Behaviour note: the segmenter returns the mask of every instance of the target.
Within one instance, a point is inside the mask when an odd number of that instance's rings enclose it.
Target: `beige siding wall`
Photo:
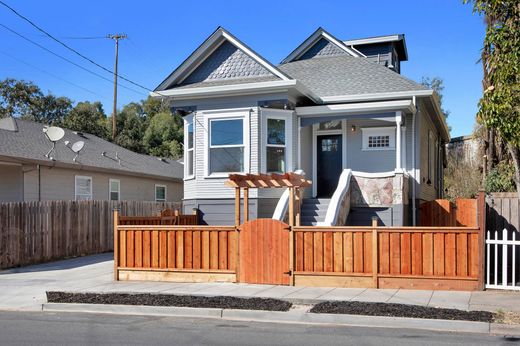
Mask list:
[[[109,179],[120,179],[120,200],[155,201],[155,184],[167,185],[167,201],[178,201],[182,200],[182,183],[168,181],[157,179],[96,172],[83,171],[60,168],[41,167],[41,200],[75,200],[75,175],[92,177],[92,198],[95,200],[107,200],[109,197]],[[24,176],[25,187],[24,190],[24,199],[27,201],[34,200],[38,200],[38,173],[35,166],[23,166],[27,172]]]
[[[13,165],[7,165],[0,163],[0,202],[13,202],[22,201],[23,195],[23,178],[22,167]]]

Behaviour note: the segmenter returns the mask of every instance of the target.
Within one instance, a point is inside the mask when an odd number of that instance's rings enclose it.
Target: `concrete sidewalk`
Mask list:
[[[52,290],[74,292],[140,292],[213,296],[220,295],[242,297],[264,297],[284,299],[300,304],[312,304],[320,301],[333,300],[397,303],[468,310],[509,311],[520,312],[520,292],[494,291],[474,292],[386,289],[330,288],[320,288],[262,285],[223,283],[173,283],[151,282],[113,282],[113,254],[97,255],[3,271],[0,271],[0,310],[41,310],[46,300],[45,292]]]

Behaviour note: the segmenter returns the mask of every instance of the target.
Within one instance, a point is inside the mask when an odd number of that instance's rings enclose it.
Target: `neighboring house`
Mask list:
[[[350,202],[347,224],[369,225],[371,216],[377,215],[383,225],[406,225],[415,223],[419,202],[442,197],[443,147],[449,140],[449,133],[435,92],[400,75],[401,62],[408,59],[404,35],[395,35],[348,41],[341,41],[320,28],[293,51],[276,67],[223,28],[219,28],[158,86],[152,96],[170,99],[174,112],[184,116],[185,126],[184,209],[198,208],[208,224],[233,224],[233,206],[234,190],[223,185],[229,173],[264,173],[303,170],[314,184],[304,192],[302,222],[312,225],[322,219],[343,170],[352,169],[349,188]],[[250,193],[250,217],[271,217],[282,192],[277,189],[253,189]]]
[[[124,200],[147,201],[181,201],[183,194],[183,165],[175,160],[162,159],[133,152],[90,134],[80,133],[65,129],[65,136],[56,143],[55,148],[47,158],[46,155],[53,146],[43,131],[44,125],[39,123],[12,118],[0,119],[0,202],[36,201],[51,200]],[[74,162],[76,154],[70,149],[71,145],[82,140],[85,144]],[[64,142],[68,140],[68,148]]]
[[[481,144],[478,138],[476,138],[472,135],[467,136],[461,136],[453,138],[446,145],[447,154],[452,156],[457,162],[462,161],[475,166],[476,167],[482,164],[482,159]]]

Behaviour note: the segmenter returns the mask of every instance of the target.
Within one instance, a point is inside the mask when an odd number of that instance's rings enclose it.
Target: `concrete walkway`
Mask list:
[[[3,271],[0,271],[0,310],[40,310],[46,301],[45,291],[55,290],[73,292],[141,292],[175,294],[186,294],[212,296],[221,295],[243,297],[265,297],[285,299],[300,304],[310,304],[326,300],[338,300],[397,303],[468,310],[483,310],[494,311],[499,310],[520,312],[520,292],[495,291],[475,292],[388,289],[328,288],[318,288],[225,283],[174,283],[152,282],[113,282],[113,254],[103,254]]]

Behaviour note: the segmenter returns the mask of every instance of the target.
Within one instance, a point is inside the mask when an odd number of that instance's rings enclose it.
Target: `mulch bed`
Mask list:
[[[159,306],[170,306],[183,307],[206,308],[235,309],[278,311],[287,311],[291,308],[292,303],[276,299],[266,298],[242,298],[221,296],[211,297],[183,295],[155,294],[135,294],[113,293],[104,293],[100,294],[92,293],[74,293],[50,291],[47,294],[47,299],[49,303],[72,303],[95,304],[134,305]]]
[[[378,316],[406,317],[413,318],[459,320],[469,321],[492,322],[495,314],[485,311],[466,311],[454,309],[439,308],[400,304],[388,303],[349,302],[343,301],[328,301],[317,304],[309,311],[315,313],[344,314]]]

